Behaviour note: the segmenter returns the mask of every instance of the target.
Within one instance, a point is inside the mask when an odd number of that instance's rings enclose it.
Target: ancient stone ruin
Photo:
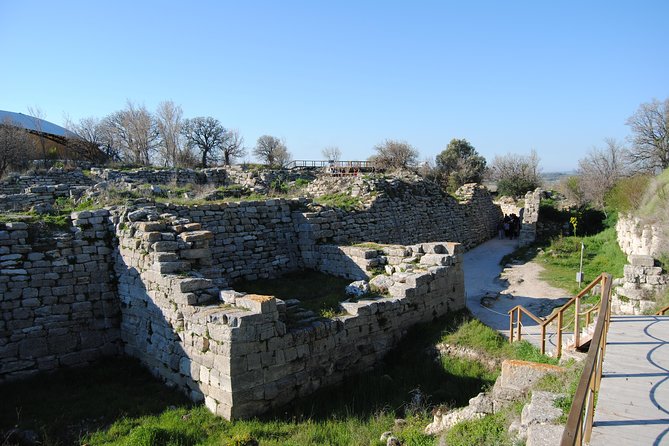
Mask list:
[[[348,191],[363,198],[361,208],[347,211],[319,205],[307,198],[180,205],[141,200],[125,205],[72,213],[70,229],[50,233],[37,224],[9,223],[0,225],[0,308],[0,383],[61,367],[87,364],[102,356],[125,354],[138,358],[156,375],[225,418],[241,418],[256,415],[372,367],[404,336],[408,328],[465,306],[461,253],[495,235],[501,212],[483,187],[466,184],[453,199],[423,181],[349,179]],[[298,318],[299,302],[235,292],[235,281],[274,278],[306,268],[354,280],[369,280],[374,293],[341,302],[342,315],[329,318],[314,315]],[[62,186],[46,179],[38,186],[83,197],[115,178],[112,171],[100,171],[97,179],[68,172],[77,182]],[[185,179],[227,185],[233,177],[248,181],[248,188],[262,188],[267,179],[212,169],[202,172],[184,171]],[[27,178],[1,185],[10,195],[35,194]],[[309,188],[329,188],[342,179],[315,180]],[[117,173],[132,183],[153,173]],[[162,173],[161,182],[178,180],[180,172]],[[52,204],[55,198],[45,193],[42,204]]]

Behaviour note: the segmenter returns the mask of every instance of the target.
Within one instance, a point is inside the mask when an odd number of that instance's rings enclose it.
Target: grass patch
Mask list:
[[[187,399],[177,392],[169,391],[135,360],[124,358],[101,361],[93,367],[60,371],[25,381],[3,385],[0,389],[3,402],[0,406],[0,432],[16,427],[32,430],[47,440],[46,444],[77,444],[81,436],[110,424],[121,417],[136,418],[161,412],[171,405],[188,405]]]
[[[543,377],[537,384],[537,390],[542,390],[551,392],[564,394],[566,396],[556,399],[555,406],[563,410],[563,414],[558,422],[565,424],[573,401],[573,397],[578,386],[583,370],[584,362],[578,362],[570,361],[565,366],[567,372],[560,374],[549,374]]]
[[[316,198],[314,200],[315,203],[323,205],[341,209],[347,211],[359,209],[362,207],[362,201],[358,198],[350,195],[346,193],[336,193],[332,194],[326,194]]]
[[[581,237],[563,237],[554,240],[537,259],[546,270],[541,277],[553,285],[566,290],[575,295],[580,291],[574,275],[579,269],[581,240],[585,246],[583,262],[584,281],[583,285],[588,284],[603,272],[607,272],[616,277],[622,277],[624,266],[627,261],[625,254],[621,251],[617,242],[615,228],[608,228],[593,236]]]
[[[507,432],[507,414],[501,411],[476,420],[470,420],[459,423],[447,432],[445,436],[446,444],[450,446],[469,446],[473,445],[482,446],[499,446],[512,445],[513,443],[511,438]]]
[[[383,445],[378,441],[382,432],[391,431],[406,445],[423,446],[436,444],[438,439],[424,435],[422,430],[431,420],[430,408],[434,405],[461,406],[491,383],[497,375],[478,364],[456,359],[435,360],[428,350],[447,334],[454,331],[466,315],[462,313],[455,313],[427,324],[415,326],[377,368],[359,375],[346,378],[340,386],[327,388],[258,419],[230,422],[212,415],[204,407],[191,405],[180,393],[166,388],[133,360],[125,358],[105,361],[92,367],[64,371],[0,387],[4,402],[0,407],[0,433],[17,426],[21,429],[32,429],[41,435],[42,444],[64,446],[74,444],[103,445],[250,445],[252,439],[263,445]],[[407,423],[397,428],[394,420],[403,417]]]
[[[656,302],[654,306],[645,313],[647,314],[654,314],[666,307],[669,306],[669,289],[663,293],[656,295]],[[664,313],[669,315],[669,312]]]
[[[277,279],[263,279],[252,281],[242,281],[235,283],[234,287],[236,291],[265,295],[271,295],[283,300],[294,299],[299,299],[303,308],[310,310],[324,317],[332,317],[341,313],[339,303],[349,297],[345,292],[345,288],[351,283],[350,279],[341,278],[310,270],[287,274]]]
[[[513,359],[529,361],[541,363],[554,364],[558,363],[557,359],[541,354],[539,350],[528,342],[524,341],[511,343],[497,332],[476,319],[469,319],[460,324],[457,330],[444,336],[442,341],[448,344],[467,347],[485,353],[490,356],[502,359]]]

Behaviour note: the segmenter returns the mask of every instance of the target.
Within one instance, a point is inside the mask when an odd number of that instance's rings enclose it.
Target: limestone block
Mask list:
[[[278,312],[276,303],[276,299],[272,296],[266,296],[254,294],[245,294],[247,295],[236,297],[235,300],[237,306],[246,308],[254,313],[261,314],[271,314],[276,313],[278,320]]]
[[[654,267],[654,260],[652,256],[646,255],[628,255],[628,261],[632,266],[639,267]]]
[[[180,256],[185,259],[196,259],[207,258],[211,257],[211,250],[208,248],[199,248],[195,249],[184,249],[179,252]]]
[[[420,259],[419,263],[422,265],[451,265],[454,263],[452,258],[450,255],[438,254],[424,254]],[[437,246],[442,246],[441,244]]]
[[[213,239],[213,233],[209,231],[194,231],[190,232],[184,232],[179,235],[180,239],[185,242],[189,242],[204,241]]]
[[[207,289],[212,287],[212,282],[210,279],[200,278],[187,278],[183,279],[179,279],[178,282],[179,290],[184,293]]]

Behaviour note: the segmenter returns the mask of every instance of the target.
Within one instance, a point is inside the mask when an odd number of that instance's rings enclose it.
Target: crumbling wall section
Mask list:
[[[536,240],[537,234],[537,224],[539,217],[539,213],[542,190],[538,187],[535,191],[527,192],[525,196],[525,204],[522,215],[521,228],[519,238],[519,247],[527,246],[531,244]]]
[[[223,292],[223,300],[234,307],[244,306],[253,311],[254,315],[240,317],[238,326],[231,329],[232,340],[229,363],[237,368],[231,377],[232,393],[232,411],[228,414],[220,410],[218,401],[210,401],[209,408],[216,412],[232,418],[247,418],[285,404],[298,397],[308,395],[320,387],[339,383],[346,377],[372,368],[405,334],[408,328],[417,323],[430,321],[434,318],[464,307],[464,282],[460,258],[462,245],[450,243],[426,245],[416,269],[394,272],[384,278],[387,295],[340,303],[347,315],[313,321],[305,326],[289,327],[281,319],[278,300],[271,297],[241,295],[232,291]]]
[[[487,189],[479,185],[471,184],[465,185],[456,193],[457,199],[443,194],[437,187],[424,182],[408,183],[397,180],[392,180],[374,190],[375,196],[364,209],[349,211],[338,209],[327,209],[304,213],[305,224],[310,224],[313,237],[318,243],[351,244],[362,242],[372,242],[388,244],[410,244],[427,242],[437,240],[451,240],[462,244],[469,249],[494,236],[497,230],[497,224],[502,217],[500,208],[493,203]]]

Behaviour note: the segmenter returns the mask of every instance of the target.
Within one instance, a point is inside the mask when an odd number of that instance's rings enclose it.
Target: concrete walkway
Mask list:
[[[522,305],[537,316],[543,316],[549,313],[553,308],[562,304],[569,296],[562,290],[554,288],[539,280],[538,273],[541,268],[535,264],[514,265],[508,272],[512,274],[514,283],[499,278],[503,268],[500,264],[501,258],[517,249],[517,240],[505,240],[492,239],[465,253],[463,257],[463,267],[465,278],[466,303],[468,308],[474,316],[490,327],[508,337],[509,321],[508,311],[517,305]],[[523,338],[539,347],[539,326],[528,317],[523,317]],[[499,299],[493,300],[486,299],[486,305],[481,305],[481,299],[488,294],[499,295]]]
[[[669,445],[669,316],[612,316],[604,359],[602,379],[595,412],[591,445]]]

